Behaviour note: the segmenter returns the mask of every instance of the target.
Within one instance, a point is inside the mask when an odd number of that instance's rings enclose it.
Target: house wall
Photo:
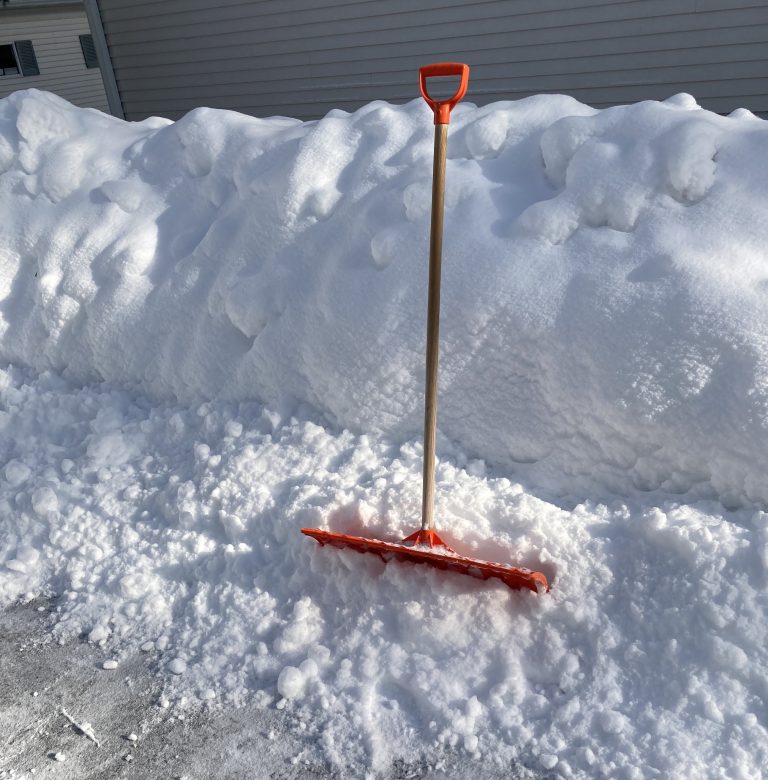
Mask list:
[[[563,92],[596,106],[667,97],[680,91],[692,92],[703,106],[724,113],[742,105],[756,112],[768,112],[768,0],[419,0],[217,0],[98,0],[125,113],[132,120],[156,114],[174,118],[199,105],[233,109],[261,116],[278,114],[306,118],[320,117],[332,107],[351,109],[376,98],[402,103],[418,95],[416,71],[420,64],[442,60],[462,60],[473,66],[468,99],[479,104],[544,92]]]
[[[40,72],[39,76],[0,76],[0,99],[19,89],[34,88],[51,91],[79,106],[96,108],[108,112],[107,100],[99,68],[86,69],[78,35],[90,33],[84,8],[76,5],[46,8],[15,9],[10,5],[0,9],[0,44],[12,43],[17,40],[32,40]]]

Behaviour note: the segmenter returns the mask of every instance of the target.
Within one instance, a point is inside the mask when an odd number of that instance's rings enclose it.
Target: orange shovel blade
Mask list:
[[[465,557],[458,554],[441,540],[435,532],[418,531],[399,543],[382,541],[316,529],[302,528],[302,533],[315,539],[322,545],[328,544],[342,549],[350,548],[359,552],[377,554],[386,561],[395,559],[417,563],[425,563],[438,568],[468,575],[480,579],[498,578],[512,589],[529,589],[535,592],[550,590],[545,574],[524,568],[512,566]]]

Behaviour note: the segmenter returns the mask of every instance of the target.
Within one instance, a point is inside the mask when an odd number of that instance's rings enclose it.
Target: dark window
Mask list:
[[[80,43],[86,67],[87,68],[98,68],[99,65],[92,35],[88,34],[84,34],[79,36]]]
[[[32,43],[30,40],[22,40],[14,42],[19,68],[23,76],[35,76],[40,74],[40,72]]]
[[[16,59],[13,45],[9,44],[0,45],[0,76],[9,75],[19,75],[19,70]]]

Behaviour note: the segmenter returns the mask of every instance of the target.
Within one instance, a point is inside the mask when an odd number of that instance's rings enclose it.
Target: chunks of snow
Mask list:
[[[299,696],[304,689],[305,681],[305,677],[301,670],[290,665],[283,668],[278,677],[277,684],[278,693],[286,699],[293,699]]]
[[[229,420],[225,425],[224,429],[226,436],[231,436],[236,438],[242,435],[243,430],[243,426],[241,422],[234,420]]]
[[[749,657],[743,649],[729,641],[718,636],[713,636],[710,641],[711,645],[711,655],[712,659],[717,666],[730,672],[738,672],[747,669],[749,662]]]
[[[299,669],[306,680],[316,677],[319,673],[319,669],[316,661],[312,658],[308,658],[300,663]]]
[[[101,624],[94,627],[90,632],[88,637],[91,642],[97,643],[106,639],[110,636],[111,632],[108,626],[103,624]]]
[[[172,678],[157,705],[167,708],[184,696],[206,702],[212,691],[223,705],[255,699],[268,706],[273,694],[308,709],[316,727],[340,742],[352,723],[371,743],[419,718],[436,722],[430,740],[513,759],[536,742],[538,759],[594,776],[618,756],[631,767],[679,760],[680,749],[694,733],[699,753],[721,767],[754,767],[767,743],[761,720],[750,726],[754,700],[768,620],[760,589],[749,584],[764,577],[762,554],[768,537],[766,513],[747,508],[729,511],[709,500],[682,504],[679,497],[658,492],[565,508],[536,496],[517,481],[462,467],[462,451],[440,461],[437,501],[441,526],[457,547],[487,558],[548,567],[555,588],[537,598],[442,572],[317,547],[297,531],[303,525],[320,523],[381,538],[401,538],[418,517],[422,446],[412,441],[396,447],[384,439],[330,430],[316,424],[271,413],[266,435],[263,409],[216,401],[200,409],[150,401],[106,386],[60,385],[55,397],[46,392],[46,381],[13,369],[0,401],[19,405],[3,423],[23,462],[35,465],[27,481],[37,486],[58,469],[64,451],[74,464],[60,490],[68,508],[57,513],[33,514],[25,498],[18,503],[22,526],[12,514],[0,513],[0,539],[14,539],[0,550],[0,596],[5,604],[64,582],[54,635],[64,640],[88,632],[93,642],[125,643],[159,655],[171,676],[191,656],[200,660]],[[145,443],[114,468],[112,480],[98,483],[86,436],[67,438],[72,430],[91,432],[108,424],[125,439],[140,431]],[[726,740],[706,730],[718,722],[739,724],[752,758],[738,759]],[[204,443],[222,457],[215,470],[194,445]],[[2,481],[0,504],[15,502],[19,488]],[[240,437],[224,435],[234,414],[244,425]],[[643,741],[663,721],[666,744]],[[335,753],[339,765],[355,760],[351,753]],[[195,522],[180,524],[181,512],[194,512]],[[22,438],[48,414],[47,425]],[[141,501],[126,488],[141,484]]]
[[[177,657],[173,659],[169,662],[168,667],[169,671],[176,675],[182,675],[187,669],[187,664],[185,660]]]
[[[59,505],[58,498],[56,492],[49,487],[44,486],[37,489],[32,493],[31,500],[34,511],[39,515],[43,516],[50,512],[57,512]]]
[[[552,754],[548,753],[542,753],[539,757],[539,761],[544,768],[548,770],[552,770],[558,763],[558,759],[557,755]]]
[[[5,465],[4,472],[6,480],[11,486],[16,487],[20,485],[28,479],[31,473],[31,469],[25,464],[17,460],[11,460]]]
[[[618,734],[624,732],[627,726],[627,719],[622,713],[611,710],[606,710],[599,714],[599,722],[602,729],[609,734]]]
[[[5,565],[9,570],[14,571],[20,574],[27,574],[33,572],[40,558],[40,554],[38,550],[31,546],[27,545],[23,545],[17,549],[15,557],[5,561]]]
[[[298,652],[322,636],[323,628],[323,622],[321,610],[308,596],[296,602],[291,620],[275,643],[275,647],[280,653],[289,654]]]

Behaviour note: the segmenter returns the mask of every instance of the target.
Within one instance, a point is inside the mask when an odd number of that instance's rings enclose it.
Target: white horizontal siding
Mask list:
[[[162,1],[99,0],[107,38],[126,115],[133,120],[157,113],[174,118],[201,104],[263,115],[274,113],[314,119],[333,107],[352,109],[374,98],[402,102],[417,96],[416,68],[426,62],[456,58],[473,66],[468,99],[480,104],[542,92],[562,92],[601,105],[668,96],[679,90],[693,93],[704,106],[726,112],[742,104],[758,113],[768,111],[768,0],[421,0],[294,0],[166,0]]]
[[[99,68],[86,69],[78,35],[90,33],[84,9],[76,6],[65,6],[23,11],[0,8],[0,44],[10,44],[17,40],[31,40],[33,45],[40,72],[39,76],[0,76],[0,99],[19,89],[35,88],[55,93],[81,107],[93,107],[105,112],[109,109]]]

